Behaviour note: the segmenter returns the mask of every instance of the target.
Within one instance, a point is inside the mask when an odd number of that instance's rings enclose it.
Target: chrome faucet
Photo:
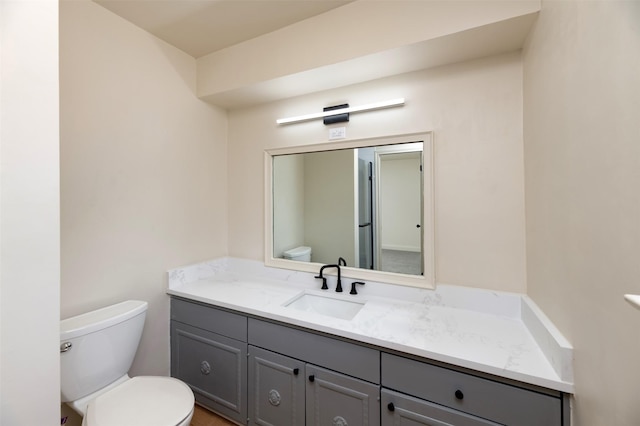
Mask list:
[[[319,275],[315,277],[315,278],[324,280],[321,289],[324,290],[328,289],[327,282],[326,283],[327,278],[323,276],[324,270],[327,268],[337,268],[337,279],[336,292],[341,292],[343,291],[341,283],[341,272],[339,264],[328,264],[323,266],[322,266],[319,272]]]

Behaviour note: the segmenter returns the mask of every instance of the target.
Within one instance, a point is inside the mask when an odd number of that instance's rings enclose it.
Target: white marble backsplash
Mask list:
[[[168,288],[171,289],[183,284],[189,283],[214,277],[217,274],[226,272],[228,269],[229,258],[221,258],[218,259],[187,266],[176,268],[168,271]]]
[[[283,304],[303,291],[318,291],[321,283],[312,273],[266,267],[262,262],[226,257],[168,271],[168,285],[170,294],[288,322],[317,329],[374,344],[384,343],[387,347],[531,383],[571,392],[573,385],[572,363],[573,357],[571,345],[527,295],[439,284],[435,290],[409,287],[369,281],[363,286],[358,286],[358,296],[348,296],[352,278],[342,278],[342,285],[347,296],[366,301],[366,309],[362,309],[356,320],[348,322],[340,319],[315,318],[304,313],[293,317],[290,309],[283,308]],[[331,290],[335,287],[335,276],[329,276],[328,283]]]
[[[522,310],[521,319],[531,333],[544,354],[560,378],[564,381],[573,383],[573,350],[572,346],[535,303],[528,296],[524,295],[521,297],[522,305]]]
[[[441,284],[434,290],[377,282],[367,281],[366,286],[358,286],[358,293],[365,295],[415,302],[436,306],[444,306],[475,311],[514,318],[521,318],[521,295],[518,294]],[[314,273],[267,267],[262,262],[228,257],[224,257],[202,263],[176,268],[168,271],[168,285],[169,289],[191,282],[208,279],[224,273],[272,279],[312,288],[319,288],[321,282],[314,278]],[[342,286],[348,291],[352,282],[357,280],[342,277]],[[335,276],[328,276],[328,282],[331,286],[335,285]]]

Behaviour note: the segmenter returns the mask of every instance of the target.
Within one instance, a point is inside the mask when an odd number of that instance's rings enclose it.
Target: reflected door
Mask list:
[[[377,166],[378,216],[380,233],[376,248],[377,258],[379,262],[378,270],[415,275],[422,275],[424,271],[423,256],[423,238],[422,219],[423,215],[422,182],[422,151],[402,152],[380,153],[376,156]]]
[[[373,197],[374,191],[373,186],[374,182],[373,175],[373,162],[360,157],[358,160],[358,207],[358,240],[359,244],[358,251],[359,268],[374,269],[374,234],[375,230],[374,221],[374,206]]]

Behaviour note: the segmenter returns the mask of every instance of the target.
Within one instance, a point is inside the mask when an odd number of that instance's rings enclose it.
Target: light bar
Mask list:
[[[279,125],[288,124],[322,118],[329,116],[348,113],[353,113],[380,109],[404,105],[406,99],[402,98],[395,99],[359,106],[333,110],[287,118],[282,118],[275,121]]]
[[[627,302],[628,302],[637,309],[640,309],[640,295],[630,294],[625,294],[624,297]]]

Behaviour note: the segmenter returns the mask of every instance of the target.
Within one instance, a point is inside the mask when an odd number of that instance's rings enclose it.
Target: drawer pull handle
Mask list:
[[[314,382],[315,378],[315,377],[314,375],[310,375],[308,379],[309,379],[310,382]]]
[[[294,368],[293,370],[293,374],[297,376],[299,373],[299,368]]]
[[[463,400],[464,396],[463,392],[461,390],[457,390],[456,389],[455,394],[456,399],[461,400]]]
[[[395,407],[393,403],[389,403],[387,407],[389,411],[393,412],[394,410],[395,412]]]
[[[211,370],[210,364],[206,361],[202,361],[200,368],[201,374],[205,375],[209,375]]]

